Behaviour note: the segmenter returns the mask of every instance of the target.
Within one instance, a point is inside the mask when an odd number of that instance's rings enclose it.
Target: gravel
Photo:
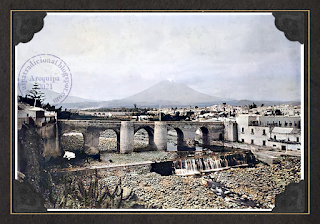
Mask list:
[[[139,174],[141,175],[127,174],[121,177],[124,186],[132,189],[145,206],[146,208],[179,209],[223,209],[260,208],[269,209],[273,208],[276,195],[282,192],[289,183],[294,182],[299,182],[300,178],[300,162],[298,158],[287,158],[283,157],[280,164],[270,166],[262,164],[252,168],[238,168],[215,172],[198,178],[191,176],[187,177],[175,176],[162,176],[155,173]],[[214,190],[208,187],[207,181],[213,181],[223,184],[223,189],[226,193],[225,197],[217,195]],[[117,181],[119,177],[110,176],[102,179],[111,185]],[[252,200],[254,204],[244,203]]]
[[[122,187],[125,187],[126,191],[132,191],[137,197],[137,203],[145,208],[154,209],[242,209],[255,208],[272,209],[274,205],[276,195],[284,191],[286,185],[292,182],[299,182],[301,177],[300,174],[300,159],[297,157],[292,157],[282,156],[279,164],[274,165],[258,164],[254,167],[238,168],[232,168],[207,174],[199,177],[191,176],[186,177],[173,175],[169,176],[165,176],[152,172],[136,172],[132,173],[119,172],[109,173],[108,176],[100,176],[100,180],[101,186],[107,186],[113,190],[121,177]],[[118,164],[147,161],[163,161],[175,158],[177,154],[173,152],[154,151],[152,152],[145,152],[125,154],[106,153],[104,160],[112,160],[108,163]],[[210,182],[220,183],[223,194],[219,193],[219,189],[213,188]],[[86,175],[81,178],[86,178]]]

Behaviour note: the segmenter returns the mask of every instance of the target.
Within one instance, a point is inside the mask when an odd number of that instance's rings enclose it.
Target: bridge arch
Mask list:
[[[67,151],[71,152],[78,153],[82,151],[84,146],[84,142],[85,142],[83,133],[78,131],[70,131],[63,133],[60,139],[60,146],[63,151]],[[49,143],[45,138],[44,141],[45,149],[48,145],[47,144]]]
[[[99,142],[98,147],[100,152],[119,152],[120,150],[120,131],[112,128],[107,128],[105,129],[101,129],[99,132]]]
[[[184,135],[183,131],[179,128],[175,127],[168,127],[168,150],[171,151],[177,151],[182,150],[182,149],[184,146]]]
[[[208,128],[204,127],[203,125],[202,127],[200,127],[196,130],[196,134],[195,139],[197,142],[203,146],[207,146],[210,145],[209,132]]]
[[[139,150],[143,148],[154,149],[155,145],[154,140],[154,130],[152,127],[148,126],[142,126],[134,128],[134,149]],[[148,139],[146,140],[146,134]],[[147,145],[145,144],[146,142],[147,141]],[[144,146],[146,147],[143,147]]]

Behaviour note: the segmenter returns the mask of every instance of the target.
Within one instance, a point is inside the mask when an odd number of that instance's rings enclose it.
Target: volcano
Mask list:
[[[140,106],[155,106],[159,105],[164,106],[191,106],[208,104],[209,105],[220,102],[221,100],[220,98],[201,93],[193,89],[182,83],[176,81],[172,79],[168,79],[160,82],[154,85],[143,91],[128,97],[124,98],[118,101],[126,102],[135,103]]]

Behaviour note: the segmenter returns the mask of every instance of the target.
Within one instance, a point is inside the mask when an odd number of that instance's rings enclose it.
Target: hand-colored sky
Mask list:
[[[48,13],[44,20],[44,28],[34,36],[31,42],[21,43],[16,47],[17,57],[17,68],[20,69],[24,62],[33,56],[45,53],[56,55],[66,62],[72,73],[72,89],[70,95],[97,100],[107,100],[123,98],[139,92],[163,80],[171,78],[203,93],[224,98],[259,100],[293,100],[300,99],[301,77],[301,43],[288,41],[282,32],[277,29],[274,24],[274,17],[269,13],[258,14],[224,13],[77,13]]]

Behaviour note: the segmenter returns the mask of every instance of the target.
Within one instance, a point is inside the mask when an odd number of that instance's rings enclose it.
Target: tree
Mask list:
[[[35,82],[34,86],[33,87],[29,92],[30,93],[26,96],[28,96],[35,101],[36,106],[41,106],[44,100],[45,100],[45,96],[44,93],[41,92],[39,85]]]
[[[249,109],[257,108],[257,106],[253,101],[253,104],[251,105],[249,105]]]
[[[56,111],[55,106],[51,106],[48,102],[47,104],[42,106],[42,108],[48,111]]]
[[[22,97],[24,96],[18,96],[18,102],[20,102],[28,104],[33,106],[34,104],[34,100],[28,97],[29,96]]]
[[[278,109],[275,110],[275,115],[282,115],[282,112]]]

